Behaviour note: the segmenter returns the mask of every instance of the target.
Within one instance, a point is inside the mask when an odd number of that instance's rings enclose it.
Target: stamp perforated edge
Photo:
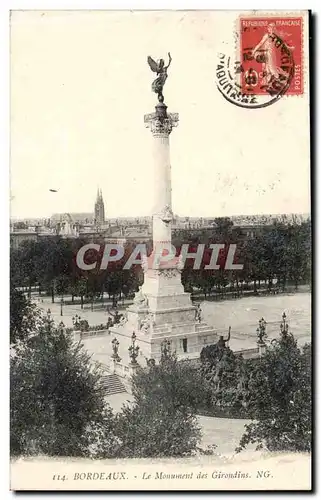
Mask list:
[[[302,17],[301,41],[303,76],[303,91],[299,94],[293,94],[289,95],[285,93],[281,98],[304,98],[309,92],[309,57],[306,56],[306,49],[309,55],[309,10],[299,10],[295,11],[275,10],[271,11],[257,10],[249,10],[239,13],[234,22],[235,45],[234,49],[235,53],[234,56],[236,61],[239,60],[241,52],[240,45],[241,19],[248,17],[255,17],[259,18],[263,17],[267,18],[284,17],[284,18],[291,17]]]

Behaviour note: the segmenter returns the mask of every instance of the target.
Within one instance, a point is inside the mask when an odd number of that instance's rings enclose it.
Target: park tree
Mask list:
[[[71,290],[72,296],[72,300],[73,302],[74,296],[79,296],[81,301],[81,309],[83,309],[84,305],[84,298],[86,294],[87,290],[87,279],[83,276],[80,277],[75,279],[74,279],[71,285],[70,292]]]
[[[17,248],[11,247],[10,250],[10,287],[22,288],[26,285],[25,280],[21,258],[22,254],[21,248]]]
[[[70,289],[70,279],[68,275],[69,274],[61,274],[56,278],[55,283],[55,289],[56,293],[60,295],[62,300],[64,296],[66,294],[67,294]]]
[[[48,239],[43,242],[44,248],[41,263],[39,267],[39,275],[38,280],[43,283],[50,292],[52,297],[52,302],[54,302],[56,293],[61,293],[63,289],[66,292],[66,285],[68,278],[71,274],[74,255],[70,240],[55,237],[57,238]]]
[[[233,225],[233,221],[228,217],[218,217],[214,219],[215,225],[215,234],[220,243],[224,243],[230,241],[230,240],[232,233]]]
[[[21,290],[18,290],[11,282],[10,289],[10,344],[15,344],[18,340],[22,341],[28,338],[28,336],[35,330],[39,317],[39,313],[36,308],[35,304],[30,301]]]
[[[134,402],[129,406],[125,406],[122,411],[117,417],[116,433],[121,443],[117,452],[119,457],[144,457],[183,456],[192,454],[197,448],[200,437],[200,432],[195,415],[199,402],[201,382],[194,368],[187,362],[178,362],[177,357],[169,352],[163,352],[159,365],[150,360],[147,368],[139,368],[133,378],[133,390]]]
[[[104,402],[104,392],[100,380],[100,371],[90,361],[90,357],[79,342],[73,340],[72,332],[64,328],[61,323],[57,328],[52,319],[48,316],[43,317],[35,332],[24,342],[17,343],[12,350],[10,377],[11,381],[11,403],[10,410],[11,432],[11,455],[37,455],[41,454],[55,456],[87,456],[98,434],[102,420],[104,424],[106,445],[108,448],[108,439],[113,439],[111,431],[112,425],[112,416]]]
[[[289,331],[283,314],[280,338],[274,341],[248,375],[248,387],[247,410],[252,422],[245,426],[246,430],[242,437],[237,451],[241,450],[251,443],[257,443],[258,448],[264,447],[272,451],[311,451],[311,353],[310,346],[306,345],[302,352],[297,345],[297,342]]]
[[[288,227],[287,237],[286,254],[289,279],[294,283],[296,291],[300,282],[306,282],[310,280],[311,250],[311,230],[310,223],[307,222],[302,224],[293,224]]]
[[[245,276],[244,276],[247,282],[253,282],[254,293],[258,292],[257,291],[257,286],[260,287],[260,281],[268,279],[268,274],[269,262],[267,253],[264,245],[265,239],[262,233],[256,233],[253,238],[248,238],[245,242],[243,248],[243,256]],[[273,275],[271,279],[271,285],[272,281]]]
[[[12,248],[10,254],[10,345],[20,341],[25,340],[35,328],[39,315],[34,304],[30,301],[31,291],[31,286],[36,283],[36,264],[38,256],[34,242],[26,242],[18,248]],[[23,291],[25,286],[29,290],[27,296]]]
[[[74,253],[72,247],[72,243],[68,240],[63,239],[57,236],[53,238],[44,238],[37,241],[24,241],[18,249],[12,249],[11,254],[11,277],[15,285],[24,286],[28,287],[30,297],[32,286],[39,284],[39,289],[44,288],[51,292],[53,303],[57,288],[63,279],[67,280],[71,274],[74,257]]]
[[[233,222],[227,218],[217,218],[215,227],[208,229],[175,230],[173,236],[173,243],[179,252],[181,244],[189,244],[191,252],[196,250],[198,243],[206,244],[201,270],[193,270],[194,259],[187,259],[182,275],[182,281],[186,291],[193,292],[198,289],[206,296],[215,293],[217,297],[223,298],[229,285],[231,290],[237,297],[243,294],[245,287],[249,290],[253,287],[256,294],[262,281],[268,284],[268,290],[272,291],[273,280],[277,279],[277,289],[285,290],[288,283],[292,283],[297,287],[302,283],[310,282],[311,252],[311,234],[310,222],[300,224],[295,221],[291,224],[277,223],[256,230],[254,237],[245,238],[240,228],[233,226]],[[142,280],[141,266],[135,266],[129,270],[124,270],[123,266],[136,242],[126,244],[124,256],[121,261],[109,263],[107,270],[101,270],[100,265],[103,254],[104,242],[98,238],[96,242],[101,244],[100,252],[86,251],[85,263],[98,263],[94,271],[84,271],[79,268],[76,261],[77,252],[87,241],[83,239],[64,239],[58,236],[25,242],[17,249],[11,249],[11,278],[16,286],[28,288],[30,296],[32,286],[36,285],[51,294],[54,302],[56,293],[62,293],[61,282],[64,278],[68,286],[68,291],[74,296],[79,294],[83,301],[85,295],[91,303],[97,297],[102,297],[105,291],[115,303],[122,297],[132,294]],[[219,270],[209,270],[203,269],[210,259],[209,243],[223,243],[227,247],[219,253]],[[237,244],[234,262],[243,264],[245,269],[232,271],[224,270],[228,247],[231,243]],[[86,280],[86,292],[78,294],[77,281]],[[97,280],[90,276],[95,274],[100,275]]]
[[[34,241],[24,241],[19,248],[11,248],[10,261],[10,272],[11,284],[16,287],[24,287],[28,289],[28,296],[31,297],[31,289],[37,282],[37,271],[41,257],[41,252],[38,244]]]
[[[274,277],[276,277],[278,286],[283,291],[285,291],[287,282],[289,275],[288,258],[286,248],[287,248],[288,240],[289,227],[276,222],[272,228],[268,230],[264,236],[264,250],[268,264],[268,268],[270,276],[270,280]]]

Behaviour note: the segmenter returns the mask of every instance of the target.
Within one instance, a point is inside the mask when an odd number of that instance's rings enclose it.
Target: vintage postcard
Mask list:
[[[309,55],[309,11],[89,11],[28,11],[11,11],[10,20],[11,121],[10,308],[10,358],[11,490],[243,491],[311,490],[312,397],[311,378],[311,265]]]

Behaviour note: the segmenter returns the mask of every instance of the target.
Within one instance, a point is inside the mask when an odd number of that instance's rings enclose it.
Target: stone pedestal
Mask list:
[[[265,354],[266,350],[266,344],[263,342],[257,342],[259,355],[260,358]]]

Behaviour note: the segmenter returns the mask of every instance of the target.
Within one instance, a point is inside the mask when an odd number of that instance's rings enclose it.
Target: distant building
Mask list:
[[[12,228],[10,232],[10,247],[16,249],[22,244],[27,241],[32,241],[37,242],[41,238],[50,238],[55,236],[55,233],[44,226],[36,225],[37,226],[32,226],[27,229],[15,230]]]
[[[76,222],[80,224],[91,224],[93,223],[94,215],[93,213],[81,212],[83,213],[71,213],[69,214],[74,222],[76,223]],[[58,223],[62,222],[64,219],[66,214],[64,213],[57,213],[52,215],[50,219],[51,223],[53,226]]]
[[[63,213],[53,214],[50,219],[16,219],[10,221],[10,227],[11,245],[16,248],[26,240],[36,241],[45,237],[54,237],[59,235],[63,238],[75,238],[80,237],[89,241],[95,241],[98,237],[106,242],[117,241],[125,241],[148,242],[152,237],[152,216],[134,216],[111,218],[105,219],[105,208],[101,189],[98,189],[93,213]],[[264,215],[241,215],[225,217],[186,217],[175,215],[172,226],[173,236],[182,230],[191,231],[197,230],[208,231],[211,235],[219,223],[219,219],[230,221],[237,237],[246,238],[252,238],[265,228],[272,227],[274,223],[289,224],[301,224],[311,219],[309,214],[266,214]]]
[[[98,189],[97,194],[97,196],[94,209],[94,218],[96,225],[100,225],[104,224],[105,220],[105,214],[104,203],[101,189]]]
[[[63,218],[61,223],[59,223],[59,235],[65,238],[74,238],[79,236],[79,223],[74,221],[70,214],[66,214]]]

